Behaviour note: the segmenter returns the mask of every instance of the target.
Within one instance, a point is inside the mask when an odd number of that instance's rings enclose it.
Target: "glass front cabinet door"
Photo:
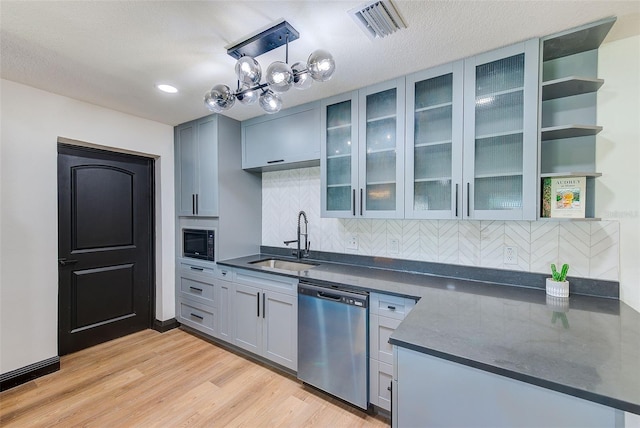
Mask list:
[[[402,218],[404,214],[404,77],[350,93],[324,100],[321,112],[324,129],[321,148],[322,217],[369,218]]]
[[[464,100],[463,197],[463,218],[501,220],[536,220],[537,168],[537,87],[539,68],[539,41],[536,39],[476,56],[465,60]]]
[[[463,137],[463,60],[406,76],[406,151],[405,180],[406,184],[405,197],[405,217],[417,219],[462,219],[462,159]]]

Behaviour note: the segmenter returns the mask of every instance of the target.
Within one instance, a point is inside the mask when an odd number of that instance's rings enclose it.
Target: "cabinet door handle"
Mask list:
[[[266,310],[266,297],[264,292],[263,295],[263,312],[262,317],[265,318]]]
[[[276,160],[273,160],[267,161],[267,164],[271,164],[276,163],[284,162],[284,159],[280,159]]]
[[[189,288],[192,290],[197,291],[201,293],[203,292],[203,289],[198,288],[196,287],[190,286]]]
[[[78,260],[72,259],[61,258],[57,260],[61,266],[66,266],[72,264],[74,264],[78,262]]]
[[[352,200],[353,198],[352,211],[354,217],[356,214],[356,190],[354,189],[352,189]]]
[[[205,319],[202,316],[192,313],[190,315],[195,318],[202,320]]]
[[[260,295],[259,291],[256,295],[257,299],[257,317],[260,317]]]
[[[195,194],[192,194],[192,214],[195,215]]]
[[[195,194],[195,214],[198,214],[199,212],[199,195],[197,194]]]
[[[393,418],[394,411],[393,394],[393,380],[391,380],[390,383],[389,387],[390,395],[390,409],[392,420]]]
[[[192,266],[190,266],[190,269],[193,270],[200,271],[204,271],[204,268]]]
[[[467,182],[467,196],[466,194],[467,202],[467,217],[470,217],[470,182]]]
[[[455,188],[455,217],[457,218],[459,215],[458,209],[459,189],[459,184],[456,183]]]
[[[363,214],[363,190],[361,187],[360,192],[360,216],[364,215]]]

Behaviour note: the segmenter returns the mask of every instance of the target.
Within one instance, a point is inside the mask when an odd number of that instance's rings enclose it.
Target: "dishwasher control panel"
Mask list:
[[[368,309],[368,293],[364,292],[361,293],[356,291],[346,289],[322,286],[306,283],[298,285],[298,293],[301,295],[306,295],[321,299]]]

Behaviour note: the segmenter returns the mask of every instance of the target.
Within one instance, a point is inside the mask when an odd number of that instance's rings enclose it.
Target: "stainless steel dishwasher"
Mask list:
[[[340,287],[327,287],[301,281],[298,287],[298,370],[297,375],[300,380],[363,409],[368,409],[368,293],[344,289]]]

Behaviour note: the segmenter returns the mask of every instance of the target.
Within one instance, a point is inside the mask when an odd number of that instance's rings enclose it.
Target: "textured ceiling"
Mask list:
[[[618,16],[618,21],[608,36],[609,41],[640,33],[640,1],[558,1],[554,0],[482,1],[393,1],[408,28],[381,40],[371,41],[346,12],[365,1],[14,1],[0,0],[0,74],[2,78],[166,124],[174,125],[209,114],[202,101],[204,93],[215,83],[224,83],[235,88],[234,59],[226,54],[226,46],[280,19],[287,19],[300,33],[300,38],[290,44],[289,62],[305,61],[311,51],[318,48],[329,50],[336,60],[336,73],[330,82],[316,83],[307,91],[292,90],[283,95],[283,109],[340,93],[534,37],[543,36],[609,16]],[[263,114],[259,107],[236,105],[226,115],[241,120]],[[273,60],[285,60],[283,47],[257,58],[264,68]],[[178,94],[164,94],[155,89],[155,83],[169,83],[180,89]],[[34,113],[41,113],[34,105]]]

